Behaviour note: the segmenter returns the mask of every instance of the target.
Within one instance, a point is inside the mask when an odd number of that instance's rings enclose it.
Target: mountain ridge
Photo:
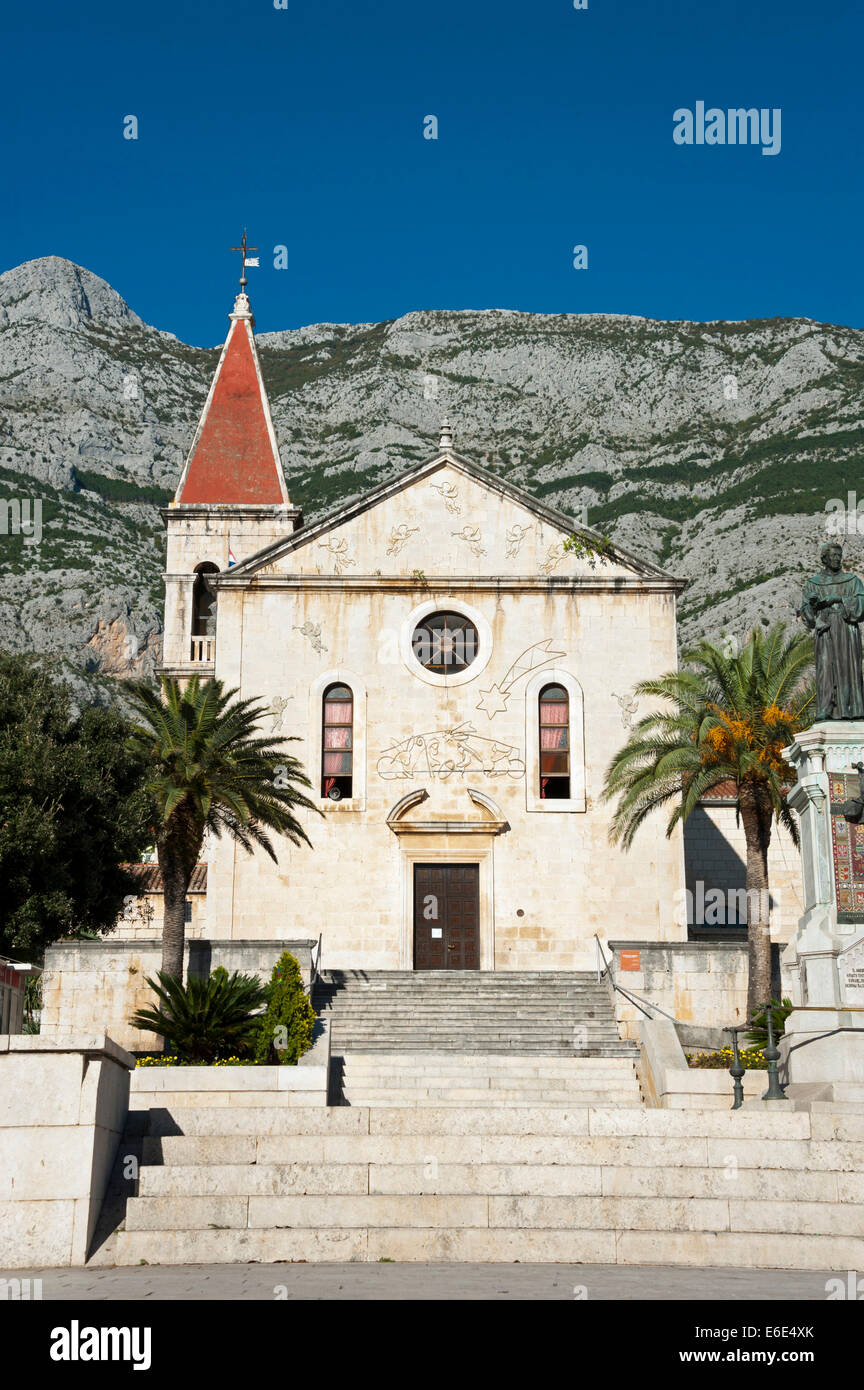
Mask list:
[[[805,319],[691,321],[602,314],[556,315],[492,310],[417,310],[382,323],[312,325],[256,335],[289,492],[311,520],[434,453],[442,416],[450,417],[458,451],[691,583],[681,602],[682,640],[724,633],[740,638],[752,624],[793,618],[802,578],[817,567],[827,501],[854,488],[864,462],[864,331]],[[42,652],[85,681],[151,672],[159,650],[165,537],[156,507],[173,495],[221,347],[198,348],[144,322],[105,280],[59,256],[28,261],[0,276],[0,499],[42,497],[44,526],[41,546],[27,546],[21,536],[0,536],[0,646]],[[848,565],[860,564],[857,536],[850,538]]]

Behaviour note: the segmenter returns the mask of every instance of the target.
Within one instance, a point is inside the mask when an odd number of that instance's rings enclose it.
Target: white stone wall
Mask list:
[[[162,892],[143,894],[139,897],[131,897],[107,940],[112,941],[148,941],[161,936],[164,908]],[[206,917],[206,893],[191,893],[186,898],[191,907],[191,920],[186,923],[185,931],[187,939],[196,940],[203,937]]]
[[[160,939],[122,941],[112,938],[96,942],[57,942],[46,951],[40,1035],[48,1039],[61,1038],[69,1034],[108,1032],[121,1046],[136,1052],[161,1051],[162,1040],[154,1034],[133,1028],[128,1021],[134,1010],[154,1004],[154,997],[147,981],[160,969],[162,949]],[[187,974],[206,975],[219,966],[231,972],[254,973],[266,982],[282,950],[289,950],[298,960],[304,985],[308,988],[313,941],[263,940],[252,943],[216,942],[187,939],[184,970]]]
[[[273,709],[267,726],[300,740],[288,748],[306,764],[319,800],[321,693],[329,679],[349,682],[356,691],[355,731],[363,720],[365,792],[343,803],[322,802],[323,817],[302,815],[313,849],[278,843],[278,866],[259,853],[250,859],[225,838],[210,847],[206,936],[210,938],[323,934],[324,967],[410,968],[412,961],[412,863],[476,861],[481,865],[481,969],[575,969],[594,964],[593,934],[675,941],[687,935],[667,908],[684,886],[681,831],[666,839],[663,815],[644,826],[629,854],[608,845],[609,808],[600,798],[606,766],[629,733],[631,687],[638,681],[676,666],[675,597],[668,585],[617,562],[596,567],[561,550],[562,535],[513,501],[489,491],[454,468],[443,470],[247,576],[228,577],[220,587],[216,674]],[[532,654],[550,670],[566,671],[584,694],[585,810],[530,809],[537,766],[526,766],[526,722],[536,719],[536,692],[525,698],[530,678],[515,664]],[[467,607],[481,619],[481,652],[466,681],[428,682],[404,656],[415,610],[431,602],[442,609]],[[406,740],[468,726],[487,765],[430,769],[418,744],[409,751],[406,777],[395,776]],[[400,824],[437,822],[441,829],[395,835],[387,815],[405,793],[422,788],[429,794]],[[469,787],[490,798],[498,812],[481,810],[468,795]],[[496,708],[482,692],[507,691],[506,708]],[[459,745],[445,742],[444,753],[460,761]],[[504,833],[491,833],[496,818],[508,822]]]
[[[134,1060],[103,1033],[53,1039],[38,1036],[0,1036],[0,1268],[81,1266],[85,1262],[128,1111],[130,1069]]]
[[[747,946],[745,941],[713,942],[702,941],[682,942],[665,946],[647,940],[630,944],[618,940],[608,943],[607,954],[612,953],[614,979],[624,989],[662,1010],[676,1021],[708,1029],[722,1029],[743,1022],[747,1015]],[[616,992],[615,997],[616,1016],[623,1036],[639,1040],[639,1024],[645,1020],[645,1012]],[[638,950],[638,969],[623,969],[621,950]]]

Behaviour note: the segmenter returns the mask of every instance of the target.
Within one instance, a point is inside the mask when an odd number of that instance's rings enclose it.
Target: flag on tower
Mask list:
[[[235,565],[237,562],[232,549],[231,549],[229,545],[228,554],[228,567],[230,568]]]
[[[259,267],[259,257],[247,257],[244,261],[244,265],[248,267]]]

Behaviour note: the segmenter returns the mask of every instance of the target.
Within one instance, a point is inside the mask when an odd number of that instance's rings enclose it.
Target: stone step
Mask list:
[[[191,1163],[141,1167],[139,1196],[195,1197],[237,1195],[396,1194],[657,1197],[730,1199],[730,1180],[727,1172],[717,1170],[540,1163],[440,1163],[431,1156],[424,1162]],[[822,1203],[864,1202],[864,1174],[803,1172],[772,1169],[739,1169],[734,1180],[735,1200]]]
[[[381,1053],[371,1056],[348,1052],[342,1057],[340,1102],[353,1106],[400,1105],[500,1105],[641,1105],[642,1097],[633,1061],[622,1059],[556,1059],[547,1065],[542,1059],[504,1058],[477,1055],[430,1056],[423,1062],[406,1063],[398,1053]]]
[[[614,1012],[607,1000],[562,998],[554,999],[528,994],[524,998],[509,1000],[486,1000],[466,992],[464,999],[446,995],[438,999],[426,994],[411,995],[394,991],[387,995],[367,994],[360,997],[338,997],[330,1003],[316,999],[316,1006],[324,1012],[347,1010],[383,1013],[419,1007],[437,1014],[451,1012],[496,1015],[512,1015],[532,1012],[536,1009],[549,1014],[561,1013],[594,1014],[598,1016],[611,1016]]]
[[[143,1138],[141,1159],[145,1165],[188,1166],[314,1163],[339,1164],[516,1164],[589,1166],[597,1171],[635,1169],[655,1173],[658,1182],[678,1181],[669,1174],[691,1169],[697,1182],[717,1171],[727,1182],[735,1181],[728,1174],[757,1168],[768,1160],[766,1136],[731,1139],[717,1128],[712,1138],[682,1132],[658,1135],[578,1134],[577,1124],[583,1117],[576,1108],[564,1115],[554,1110],[556,1133],[538,1133],[538,1110],[509,1107],[509,1125],[489,1128],[480,1109],[418,1111],[418,1125],[404,1112],[381,1108],[376,1115],[388,1124],[369,1134],[362,1127],[363,1110],[350,1108],[309,1112],[301,1131],[250,1133],[248,1127],[238,1127],[229,1136],[218,1132],[173,1134]],[[864,1170],[864,1142],[770,1138],[770,1168],[762,1169],[766,1174],[796,1172],[825,1183],[830,1194],[837,1185],[837,1200],[854,1199]],[[728,1112],[662,1112],[674,1118],[724,1118]],[[615,1114],[621,1122],[639,1119],[633,1110]],[[340,1123],[321,1123],[324,1114]]]
[[[686,1231],[471,1228],[351,1228],[345,1229],[308,1227],[291,1229],[164,1230],[119,1232],[109,1262],[121,1265],[180,1265],[184,1264],[377,1261],[445,1263],[547,1263],[697,1266],[777,1269],[854,1270],[864,1266],[864,1240],[851,1236]]]
[[[452,1051],[455,1055],[478,1056],[490,1055],[496,1052],[500,1043],[500,1055],[526,1055],[522,1045],[528,1046],[532,1040],[520,1039],[513,1040],[481,1034],[472,1045],[467,1045],[464,1038],[452,1038],[453,1047],[448,1049],[442,1039],[428,1038],[429,1056],[439,1051]],[[377,1039],[377,1045],[372,1046],[369,1038],[348,1034],[331,1035],[332,1055],[354,1055],[364,1052],[370,1055],[387,1051],[388,1040],[393,1042],[393,1051],[401,1051],[400,1042],[414,1043],[413,1051],[423,1050],[417,1036],[390,1033]],[[626,1052],[614,1043],[606,1044],[611,1050],[605,1053],[601,1050],[604,1044],[595,1044],[591,1047],[574,1047],[572,1039],[558,1044],[559,1051],[549,1054],[559,1059],[591,1058],[622,1057],[635,1061],[638,1053]],[[539,1060],[545,1055],[541,1048],[556,1045],[552,1042],[537,1040],[531,1051]],[[489,1047],[485,1050],[483,1044],[488,1042]]]
[[[406,969],[348,970],[323,970],[318,981],[324,987],[341,987],[396,982],[415,983],[423,981],[433,984],[457,984],[472,981],[489,987],[514,988],[535,982],[546,983],[552,986],[556,984],[586,984],[598,988],[597,970],[542,970],[528,971],[504,969],[490,970],[452,969],[437,969],[425,970]]]
[[[402,1070],[398,1069],[398,1054],[382,1053],[371,1056],[372,1065],[357,1065],[354,1053],[342,1069],[343,1079],[347,1082],[399,1086],[458,1084],[467,1080],[471,1086],[483,1085],[520,1086],[543,1086],[554,1085],[557,1089],[570,1087],[595,1089],[604,1086],[625,1086],[636,1080],[634,1062],[628,1062],[628,1070],[611,1070],[603,1065],[607,1058],[589,1059],[599,1063],[596,1071],[583,1069],[575,1073],[559,1068],[546,1071],[540,1066],[530,1070],[498,1069],[488,1064],[472,1068],[470,1056],[460,1059],[460,1065],[451,1067],[439,1066],[428,1068],[413,1066]],[[567,1063],[570,1059],[561,1057],[550,1060]],[[380,1066],[373,1065],[380,1058]]]
[[[511,1011],[528,1008],[535,1004],[548,1010],[565,1009],[596,1009],[611,1012],[611,1002],[607,996],[563,994],[559,996],[551,996],[539,989],[527,990],[518,996],[493,996],[466,990],[463,995],[449,992],[399,990],[394,988],[383,992],[367,991],[334,995],[329,1002],[339,1007],[387,1009],[416,1003],[428,1008],[440,1010],[451,1008],[465,1010],[474,1006],[487,1011]]]
[[[535,1136],[640,1137],[685,1138],[704,1141],[710,1146],[716,1140],[729,1144],[730,1155],[754,1142],[776,1141],[779,1155],[776,1167],[788,1166],[784,1147],[802,1150],[812,1131],[828,1140],[832,1124],[837,1125],[840,1117],[812,1117],[805,1112],[629,1110],[621,1112],[613,1107],[535,1107],[516,1110],[488,1105],[479,1109],[437,1111],[433,1108],[403,1115],[386,1108],[325,1107],[321,1108],[230,1107],[157,1109],[150,1112],[150,1135],[269,1135],[424,1134],[432,1138],[439,1134]],[[864,1116],[843,1116],[844,1134],[855,1136],[831,1147],[848,1155],[851,1167],[864,1167],[864,1130],[857,1130]],[[775,1155],[770,1149],[761,1155],[758,1162],[770,1162]],[[820,1152],[820,1142],[813,1142],[814,1153]]]
[[[476,1035],[471,1046],[462,1036],[453,1038],[453,1052],[483,1056],[485,1051],[494,1052],[499,1045],[504,1054],[519,1055],[533,1042],[536,1055],[542,1057],[544,1047],[556,1046],[559,1050],[552,1054],[559,1057],[592,1056],[596,1051],[598,1056],[630,1056],[635,1060],[636,1054],[624,1052],[616,1043],[595,1043],[588,1047],[575,1047],[572,1038],[565,1040],[500,1036],[486,1033]],[[379,1034],[373,1047],[369,1036],[341,1031],[331,1037],[332,1052],[341,1055],[363,1051],[374,1052],[386,1051],[386,1044],[392,1041],[395,1051],[402,1042],[415,1045],[413,1051],[422,1048],[422,1038],[413,1033],[400,1033],[390,1029],[383,1035]],[[426,1040],[430,1053],[440,1050],[448,1050],[445,1045],[446,1040],[426,1035]],[[601,1049],[605,1046],[617,1050],[604,1053]]]
[[[551,1196],[521,1195],[331,1192],[317,1195],[269,1195],[143,1196],[128,1201],[125,1225],[126,1232],[150,1230],[317,1228],[485,1228],[687,1231],[713,1232],[731,1230],[864,1237],[864,1204],[761,1201],[694,1197]]]
[[[642,1105],[639,1090],[609,1089],[598,1091],[583,1091],[546,1089],[540,1090],[536,1087],[502,1089],[486,1087],[473,1088],[462,1086],[418,1087],[404,1091],[394,1088],[361,1085],[343,1088],[344,1102],[352,1106],[389,1105],[490,1105],[584,1105],[589,1106],[601,1104],[620,1105]]]
[[[339,1019],[349,1019],[351,1023],[361,1020],[383,1019],[397,1022],[419,1016],[431,1023],[437,1023],[444,1027],[451,1022],[490,1023],[500,1025],[506,1023],[520,1024],[531,1023],[556,1024],[587,1022],[599,1027],[603,1022],[614,1026],[614,1016],[611,1010],[600,1012],[577,1009],[545,1009],[541,1003],[534,1008],[510,1009],[477,1009],[467,1004],[462,1012],[449,1007],[436,1009],[421,1003],[413,1008],[406,1004],[394,1004],[392,1008],[365,1008],[361,1005],[340,1005],[332,1014]]]

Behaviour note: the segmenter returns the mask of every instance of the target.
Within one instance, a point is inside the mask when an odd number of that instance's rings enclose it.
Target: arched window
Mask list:
[[[570,796],[569,699],[567,691],[562,685],[546,685],[539,694],[540,798],[546,800],[568,800]]]
[[[340,683],[327,687],[323,699],[322,761],[322,797],[337,800],[351,797],[353,786],[353,696],[350,688]]]
[[[208,583],[210,577],[219,573],[217,565],[207,562],[196,567],[193,594],[192,637],[216,637],[216,593]]]

